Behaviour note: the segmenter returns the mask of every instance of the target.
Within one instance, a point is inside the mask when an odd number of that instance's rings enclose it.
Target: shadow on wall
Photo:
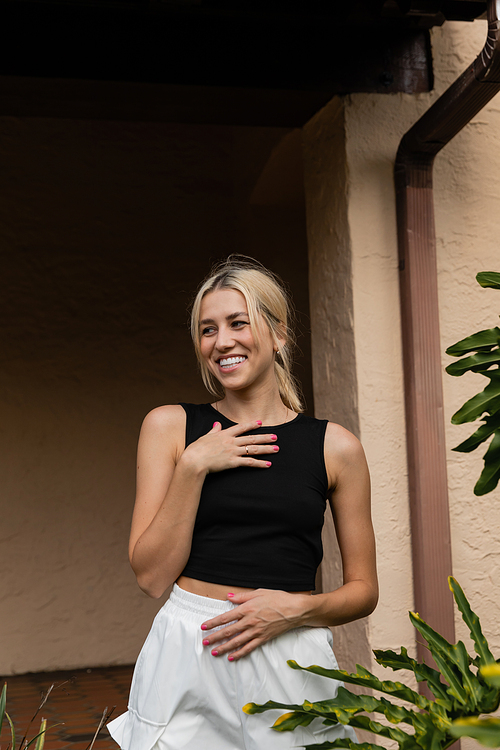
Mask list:
[[[299,132],[268,128],[242,128],[60,120],[1,118],[0,218],[3,292],[0,298],[2,329],[1,379],[2,532],[1,565],[5,593],[0,602],[3,647],[0,674],[133,662],[158,604],[140,593],[128,565],[126,545],[133,501],[135,450],[140,421],[148,410],[162,403],[208,399],[199,379],[187,329],[187,308],[193,291],[213,261],[236,251],[255,256],[289,281],[300,314],[302,355],[297,370],[312,412],[305,221]]]

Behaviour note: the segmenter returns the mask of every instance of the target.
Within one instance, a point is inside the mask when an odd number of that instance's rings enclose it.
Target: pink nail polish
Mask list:
[[[228,659],[230,661],[234,661],[234,657],[233,656],[229,656]]]
[[[208,639],[204,639],[202,642],[204,646],[206,646],[210,644],[210,641]]]
[[[260,420],[258,420],[256,421],[258,425],[262,425],[262,421]]]
[[[273,451],[275,452],[279,451],[279,447],[277,446],[273,446]]]
[[[218,651],[214,649],[214,650],[211,651],[211,654],[214,656],[218,656]]]
[[[235,594],[233,593],[229,593],[228,592],[227,597],[230,598],[234,597]]]
[[[269,467],[273,464],[269,461],[267,461],[265,462],[268,467]]]
[[[219,424],[217,421],[213,423],[213,428]]]
[[[208,628],[204,623],[202,626],[201,624],[201,629],[203,630],[207,630]]]
[[[271,438],[273,440],[277,440],[277,435],[272,435]]]

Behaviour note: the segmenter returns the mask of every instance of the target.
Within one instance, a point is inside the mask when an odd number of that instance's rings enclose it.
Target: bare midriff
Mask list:
[[[231,586],[220,584],[216,584],[202,581],[181,575],[176,582],[179,587],[197,595],[215,599],[226,600],[228,593],[240,593],[255,590],[247,587]],[[296,591],[288,593],[299,594],[311,594],[311,591]]]

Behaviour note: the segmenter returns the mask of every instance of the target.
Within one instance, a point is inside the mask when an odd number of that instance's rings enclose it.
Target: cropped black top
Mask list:
[[[259,587],[297,591],[314,589],[316,571],[323,554],[321,538],[328,486],[328,481],[324,458],[324,439],[327,422],[300,414],[291,421],[277,426],[263,426],[245,434],[277,434],[280,451],[269,455],[272,465],[268,470],[243,467],[208,474],[204,482],[193,534],[191,551],[183,575],[207,582],[253,588]],[[219,421],[224,429],[235,424],[218,412],[209,404],[181,404],[186,412],[186,446],[211,430],[214,422]]]

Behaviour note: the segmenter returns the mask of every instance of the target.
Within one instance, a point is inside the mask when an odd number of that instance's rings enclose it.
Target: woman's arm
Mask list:
[[[232,661],[241,658],[263,643],[292,628],[305,625],[320,626],[333,626],[356,620],[371,613],[379,600],[375,558],[375,543],[371,519],[369,474],[362,446],[352,434],[337,425],[329,424],[325,438],[325,459],[332,493],[330,499],[343,565],[343,585],[337,590],[312,596],[260,589],[252,592],[236,594],[230,600],[239,605],[237,609],[204,623],[207,630],[238,618],[237,622],[210,635],[206,645],[216,646],[217,655],[228,654]],[[232,640],[219,646],[218,641],[225,638]]]
[[[144,420],[139,439],[137,469],[137,490],[129,544],[129,558],[140,587],[150,596],[157,598],[179,577],[187,562],[190,552],[194,525],[204,480],[208,472],[241,466],[252,466],[256,468],[267,468],[267,462],[260,457],[269,452],[268,443],[274,443],[273,435],[238,437],[243,433],[253,429],[259,424],[257,420],[222,430],[219,422],[215,422],[212,430],[184,449],[186,417],[184,409],[179,405],[159,407],[148,414]],[[245,445],[249,445],[250,457],[246,454]]]

